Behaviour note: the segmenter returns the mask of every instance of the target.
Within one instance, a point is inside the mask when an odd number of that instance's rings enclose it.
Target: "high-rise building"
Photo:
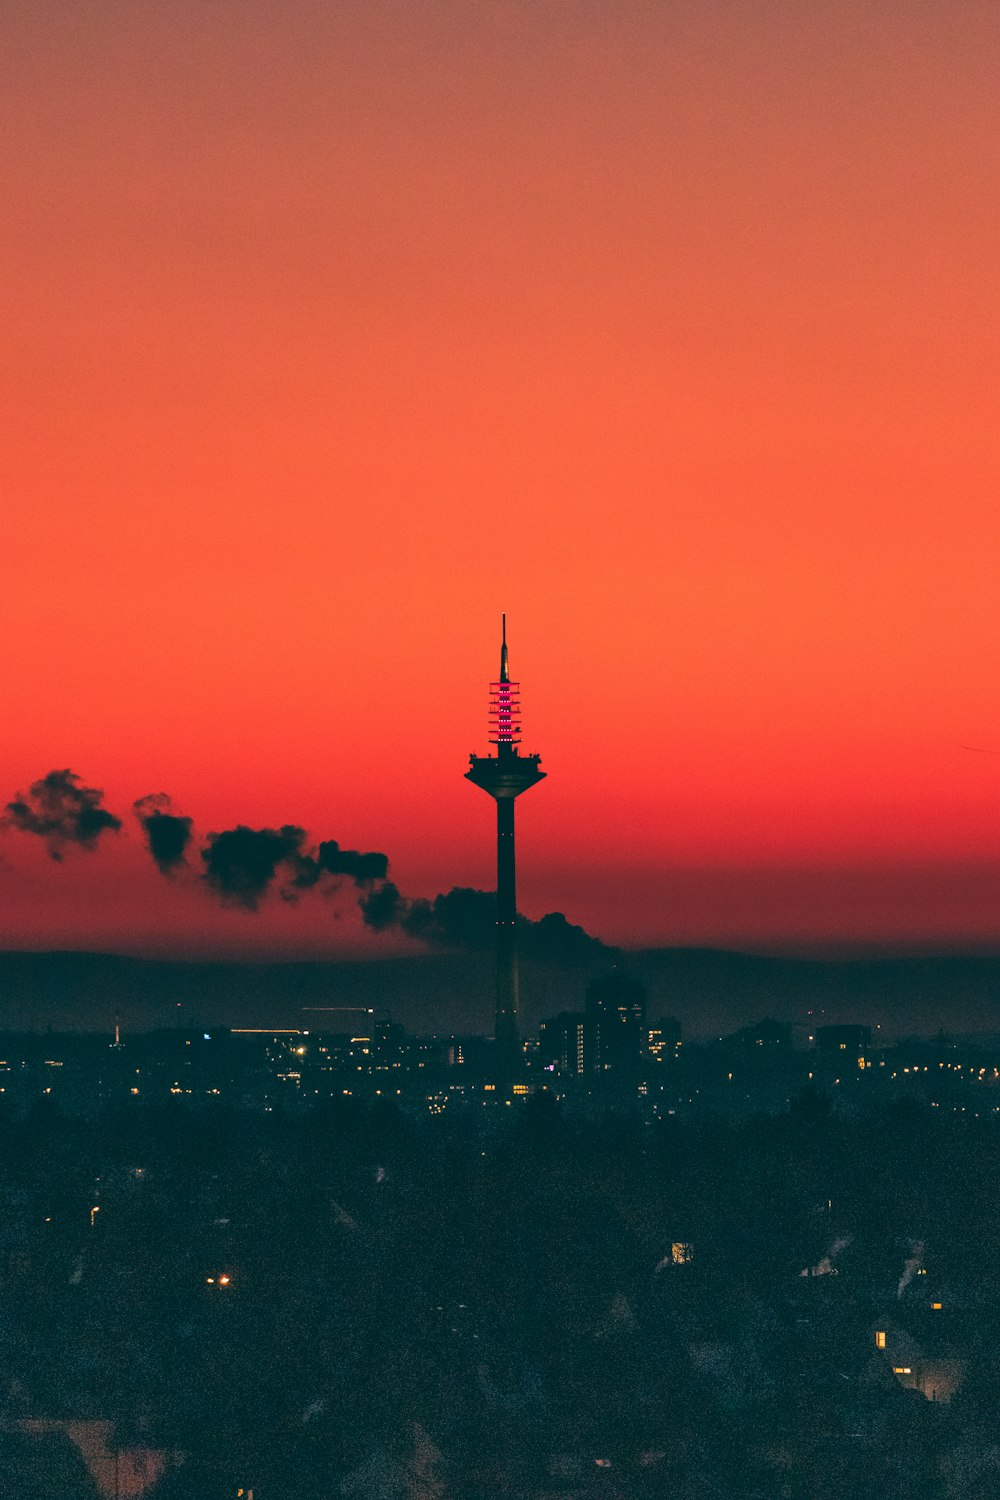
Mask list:
[[[520,1060],[515,847],[515,798],[545,777],[539,768],[540,756],[520,754],[520,707],[519,684],[510,680],[504,614],[503,618],[499,678],[490,685],[490,740],[497,752],[484,757],[471,755],[467,778],[495,799],[497,811],[497,975],[495,1037],[498,1071],[505,1076],[516,1073]]]
[[[538,1061],[543,1071],[555,1071],[562,1075],[579,1075],[584,1073],[587,1065],[585,1017],[583,1013],[565,1011],[540,1023],[539,1032]]]
[[[665,1063],[676,1056],[681,1043],[682,1028],[680,1022],[670,1016],[654,1022],[647,1029],[647,1047],[652,1058],[658,1063]]]
[[[624,975],[613,974],[591,983],[586,994],[586,1029],[587,1071],[613,1075],[616,1081],[633,1082],[638,1078],[647,1054],[648,1036],[645,1011],[645,991],[641,983]]]

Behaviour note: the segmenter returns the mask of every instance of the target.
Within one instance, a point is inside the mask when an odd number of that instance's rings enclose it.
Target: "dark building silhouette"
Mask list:
[[[648,1030],[646,1024],[645,990],[641,983],[626,976],[613,974],[591,983],[586,994],[585,1054],[587,1071],[614,1075],[615,1079],[624,1082],[636,1081],[641,1071],[648,1047]]]
[[[838,1054],[846,1053],[853,1058],[866,1055],[871,1047],[871,1027],[863,1025],[831,1025],[817,1028],[815,1034],[816,1045],[818,1052],[835,1060]]]
[[[777,1050],[788,1052],[792,1045],[792,1028],[790,1023],[766,1017],[737,1031],[729,1041],[734,1050],[742,1050],[752,1054],[756,1049],[762,1049],[769,1054]]]
[[[499,677],[490,687],[490,742],[496,746],[496,754],[484,757],[471,755],[467,778],[494,798],[497,808],[497,981],[495,1035],[498,1068],[506,1074],[516,1070],[520,1057],[516,920],[515,799],[545,776],[539,769],[539,755],[520,755],[519,684],[510,680],[504,614]]]
[[[651,1056],[656,1062],[664,1063],[676,1055],[682,1041],[682,1025],[675,1017],[662,1017],[650,1024],[647,1031],[648,1047]]]
[[[540,1023],[539,1034],[538,1059],[543,1070],[552,1070],[562,1075],[583,1074],[586,1068],[586,1026],[584,1013],[565,1011]]]

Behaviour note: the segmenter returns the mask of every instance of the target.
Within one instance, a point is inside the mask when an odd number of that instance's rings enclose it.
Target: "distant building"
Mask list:
[[[623,1080],[637,1079],[647,1055],[648,1034],[646,1022],[645,989],[639,982],[626,976],[612,974],[591,984],[586,992],[585,1027],[586,1071],[603,1074],[609,1073]]]
[[[817,1028],[815,1032],[816,1049],[819,1053],[833,1061],[840,1059],[842,1054],[855,1059],[866,1056],[871,1046],[871,1027],[862,1025],[832,1025]]]
[[[586,1067],[586,1026],[584,1013],[564,1011],[540,1024],[537,1057],[538,1065],[545,1071],[555,1071],[563,1075],[583,1074]]]
[[[63,1500],[142,1500],[153,1493],[166,1474],[183,1462],[183,1455],[141,1444],[119,1446],[113,1442],[115,1425],[111,1420],[88,1419],[80,1420],[21,1419],[2,1424],[1,1450],[8,1434],[17,1434],[22,1444],[22,1479],[41,1480],[44,1488],[14,1486],[17,1494],[46,1493]]]
[[[731,1040],[738,1047],[750,1050],[761,1049],[768,1052],[779,1050],[786,1052],[791,1049],[792,1037],[792,1028],[790,1023],[778,1021],[771,1018],[764,1018],[748,1026],[743,1028],[736,1033]]]
[[[647,1047],[650,1054],[657,1062],[666,1062],[674,1055],[681,1044],[682,1032],[681,1023],[674,1018],[661,1018],[649,1027],[647,1033]]]
[[[449,1068],[464,1069],[477,1077],[491,1074],[495,1042],[490,1038],[475,1034],[453,1035],[448,1039],[446,1059]]]
[[[902,1386],[919,1391],[927,1400],[946,1403],[958,1392],[965,1380],[967,1360],[959,1355],[956,1349],[937,1338],[931,1341],[934,1347],[929,1348],[906,1331],[887,1320],[870,1331],[876,1355],[885,1363]]]

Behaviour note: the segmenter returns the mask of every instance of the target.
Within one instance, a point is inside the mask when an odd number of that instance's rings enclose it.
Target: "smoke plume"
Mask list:
[[[825,1254],[816,1265],[804,1269],[799,1273],[801,1277],[815,1277],[838,1273],[834,1263],[838,1257],[851,1243],[850,1236],[835,1239]]]
[[[341,849],[335,839],[320,842],[316,853],[301,855],[297,858],[293,886],[298,889],[308,889],[316,885],[324,875],[351,878],[357,887],[362,888],[386,877],[388,866],[388,856],[375,852],[365,853],[353,850]]]
[[[174,814],[171,799],[166,793],[156,793],[138,799],[133,805],[133,811],[143,830],[149,851],[162,874],[170,875],[187,864],[186,855],[192,836],[193,819]]]
[[[365,925],[377,932],[385,931],[397,926],[401,926],[407,903],[394,883],[386,880],[383,884],[359,898],[359,904]]]
[[[207,845],[201,852],[206,881],[225,902],[253,911],[274,883],[281,877],[277,892],[285,901],[294,902],[301,893],[319,886],[323,890],[336,890],[341,878],[349,878],[360,890],[385,877],[389,866],[386,854],[341,849],[335,840],[322,841],[316,849],[307,848],[307,830],[291,824],[277,829],[254,829],[240,824],[234,829],[208,835]]]
[[[457,887],[430,900],[419,898],[409,901],[401,917],[400,925],[407,934],[438,946],[479,948],[489,946],[496,938],[496,897],[487,892],[469,888]]]
[[[83,786],[80,778],[68,769],[54,770],[32,784],[27,795],[19,792],[14,801],[7,804],[5,815],[0,820],[0,827],[17,829],[44,839],[51,858],[60,861],[68,847],[76,846],[89,851],[95,849],[102,832],[121,830],[122,821],[101,805],[103,790]]]
[[[897,1287],[897,1298],[901,1298],[903,1294],[913,1277],[920,1272],[923,1266],[924,1252],[924,1243],[920,1241],[913,1241],[909,1247],[910,1252],[905,1260],[903,1272]]]
[[[489,949],[496,938],[496,893],[458,886],[431,899],[406,897],[388,877],[389,862],[386,854],[341,848],[335,839],[311,845],[306,829],[295,825],[259,828],[241,825],[208,835],[200,854],[202,882],[224,903],[253,913],[273,887],[282,900],[293,903],[306,891],[332,894],[346,878],[355,885],[364,924],[376,933],[396,930],[432,946],[457,949]],[[62,860],[65,849],[73,845],[92,851],[103,832],[120,830],[122,822],[102,805],[103,791],[85,786],[71,770],[52,770],[7,805],[0,828],[14,828],[43,838],[52,858]],[[162,875],[190,874],[194,821],[175,812],[170,796],[162,791],[139,798],[132,806],[149,853]],[[555,911],[535,921],[518,916],[519,945],[523,955],[540,963],[574,964],[615,952]]]
[[[303,828],[285,824],[279,829],[253,829],[242,824],[233,829],[209,834],[206,847],[201,850],[205,880],[224,902],[253,912],[272,884],[281,866],[289,866],[291,877],[294,882],[296,861],[301,858],[307,835]]]
[[[387,881],[361,897],[359,903],[365,924],[377,932],[396,928],[431,945],[454,948],[489,948],[496,940],[496,893],[458,886],[431,899],[406,899],[392,882]],[[568,922],[562,913],[549,913],[537,921],[518,917],[519,946],[523,955],[542,963],[579,963],[612,951],[580,927]]]

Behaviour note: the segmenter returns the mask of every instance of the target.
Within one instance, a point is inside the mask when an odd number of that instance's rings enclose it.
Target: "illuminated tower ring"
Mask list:
[[[502,1073],[513,1074],[520,1060],[518,1012],[518,972],[516,931],[515,798],[544,778],[537,755],[522,756],[517,749],[520,742],[520,708],[519,685],[509,679],[505,614],[502,618],[502,638],[499,679],[490,685],[490,742],[496,746],[496,754],[483,757],[471,755],[467,778],[494,798],[497,808],[497,977],[495,1034],[498,1066]]]

